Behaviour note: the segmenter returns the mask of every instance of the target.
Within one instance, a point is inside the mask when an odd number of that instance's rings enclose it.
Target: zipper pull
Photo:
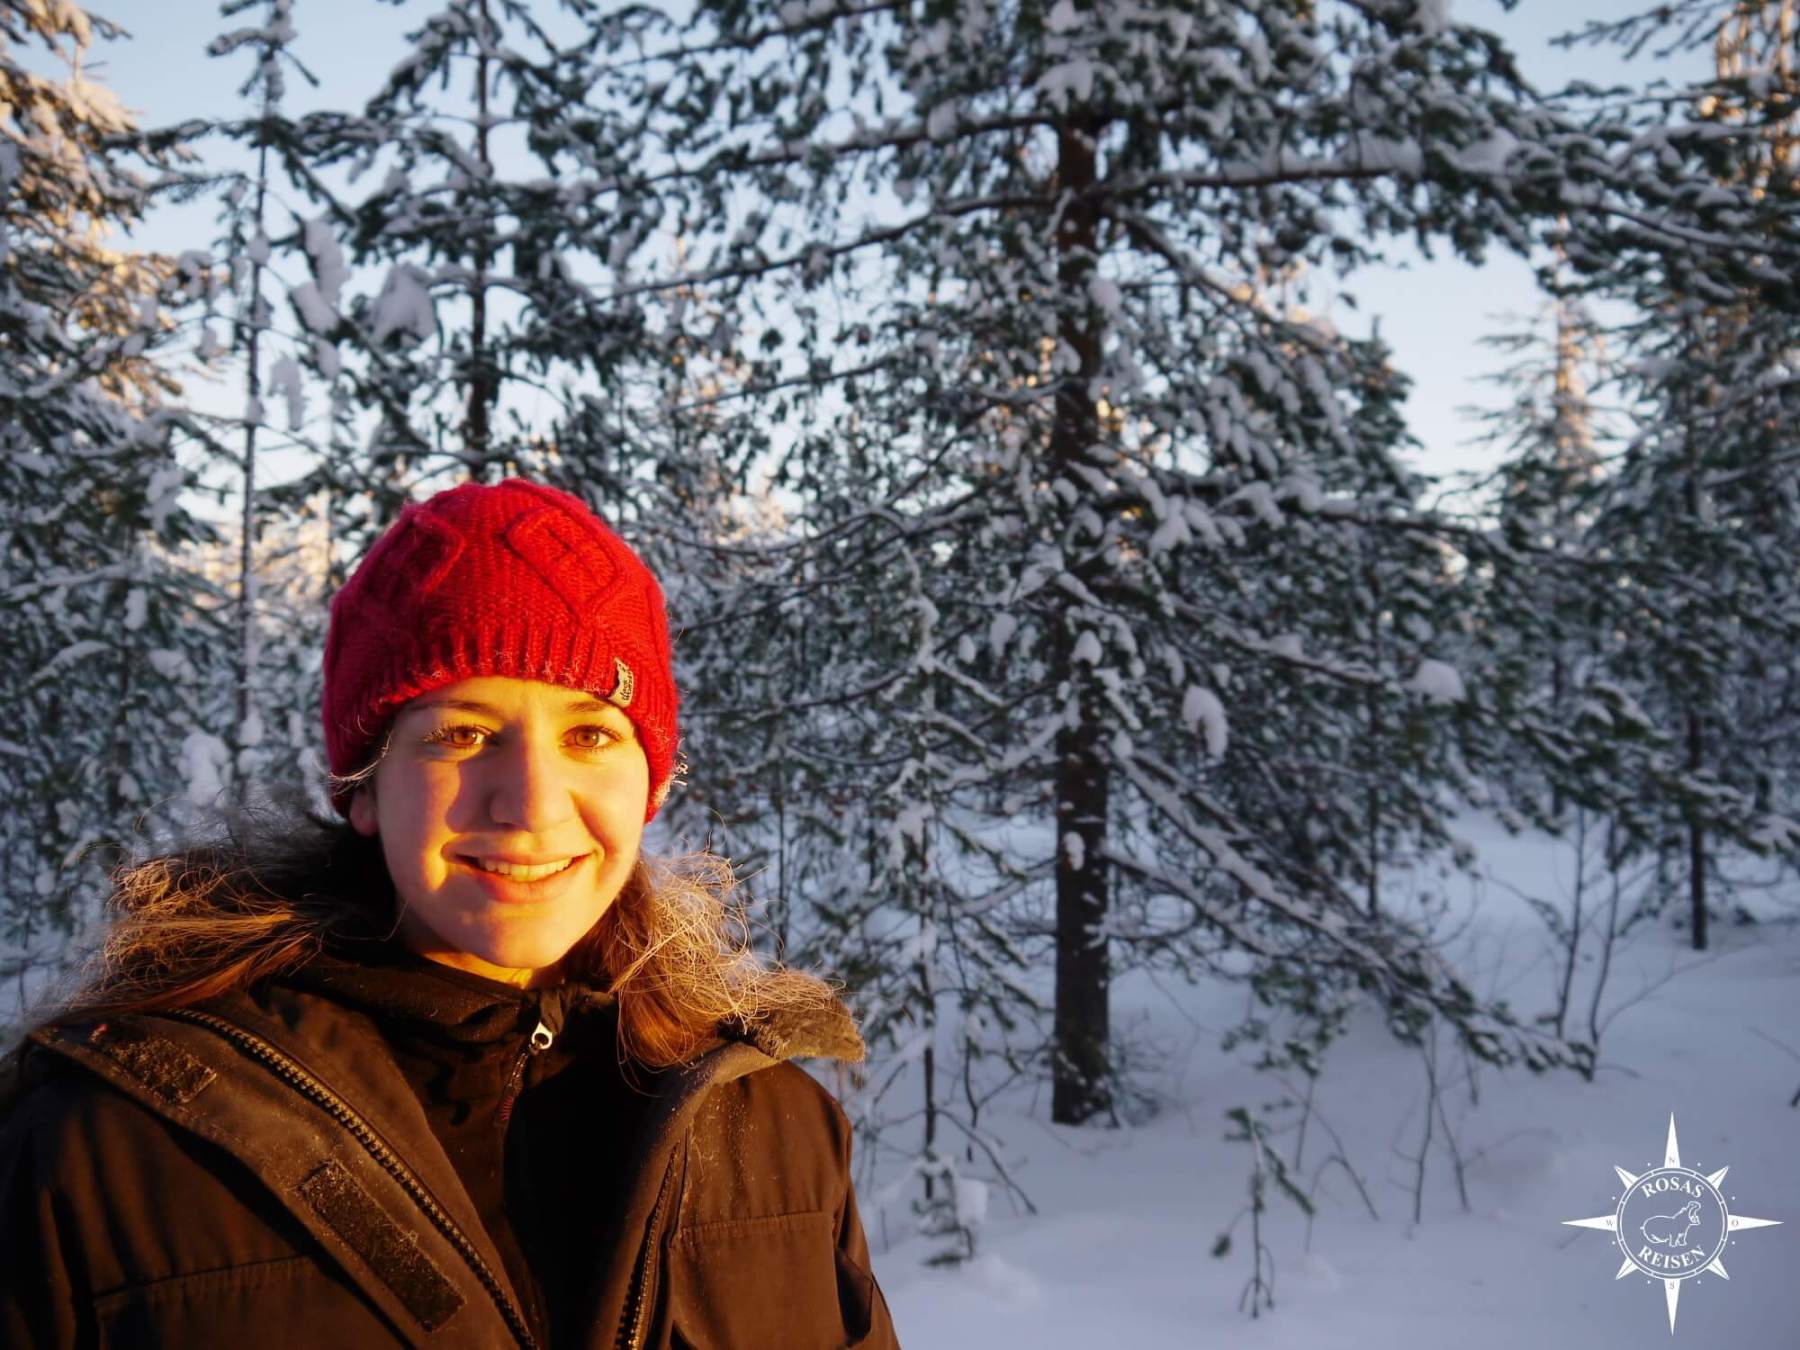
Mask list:
[[[523,1083],[525,1072],[530,1058],[549,1049],[554,1042],[554,1034],[540,1019],[526,1044],[521,1050],[512,1067],[495,1118],[496,1124],[502,1127],[507,1125]]]

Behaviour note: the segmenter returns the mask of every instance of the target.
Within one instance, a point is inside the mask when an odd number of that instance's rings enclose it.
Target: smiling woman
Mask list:
[[[628,717],[609,702],[569,698],[562,687],[507,677],[482,677],[457,682],[405,706],[396,717],[395,735],[373,774],[351,800],[350,821],[358,833],[379,838],[399,900],[398,924],[409,946],[434,960],[496,979],[528,985],[556,982],[562,957],[599,921],[619,895],[637,862],[649,792],[647,762]]]
[[[640,559],[577,498],[535,483],[467,484],[407,507],[333,600],[324,661],[323,732],[338,820],[239,821],[235,835],[120,870],[112,925],[95,960],[10,1059],[0,1098],[0,1344],[233,1347],[273,1327],[297,1344],[893,1347],[896,1343],[857,1213],[844,1112],[792,1057],[861,1058],[856,1026],[824,981],[759,960],[721,858],[648,858],[641,843],[675,775],[677,698],[660,587]]]

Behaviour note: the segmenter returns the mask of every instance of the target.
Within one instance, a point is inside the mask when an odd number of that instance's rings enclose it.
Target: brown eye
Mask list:
[[[440,729],[430,733],[424,738],[426,742],[440,744],[452,749],[468,749],[477,748],[475,743],[462,739],[466,735],[476,737],[486,737],[489,733],[477,726],[465,724]]]
[[[593,736],[592,741],[578,741],[578,748],[589,749],[601,749],[617,742],[620,738],[608,728],[596,725],[589,725],[574,729],[570,734],[578,738]]]

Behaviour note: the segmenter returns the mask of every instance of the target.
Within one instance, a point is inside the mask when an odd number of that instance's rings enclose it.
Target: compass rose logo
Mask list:
[[[1637,1176],[1615,1165],[1615,1170],[1624,1187],[1614,1214],[1564,1221],[1566,1225],[1611,1231],[1624,1257],[1614,1279],[1623,1278],[1635,1269],[1663,1282],[1671,1334],[1675,1327],[1681,1282],[1708,1272],[1729,1280],[1721,1258],[1732,1232],[1777,1225],[1783,1221],[1732,1215],[1720,1187],[1729,1167],[1705,1175],[1681,1164],[1674,1117],[1671,1113],[1664,1164]]]

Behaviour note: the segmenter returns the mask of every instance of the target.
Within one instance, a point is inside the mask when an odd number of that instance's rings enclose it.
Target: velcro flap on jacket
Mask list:
[[[428,1332],[445,1323],[462,1305],[464,1299],[444,1273],[419,1246],[342,1165],[329,1160],[312,1171],[297,1187],[299,1194],[388,1287],[412,1315]]]
[[[158,1096],[175,1105],[185,1105],[211,1085],[217,1076],[214,1070],[168,1039],[132,1022],[99,1023],[88,1032],[87,1041]]]

